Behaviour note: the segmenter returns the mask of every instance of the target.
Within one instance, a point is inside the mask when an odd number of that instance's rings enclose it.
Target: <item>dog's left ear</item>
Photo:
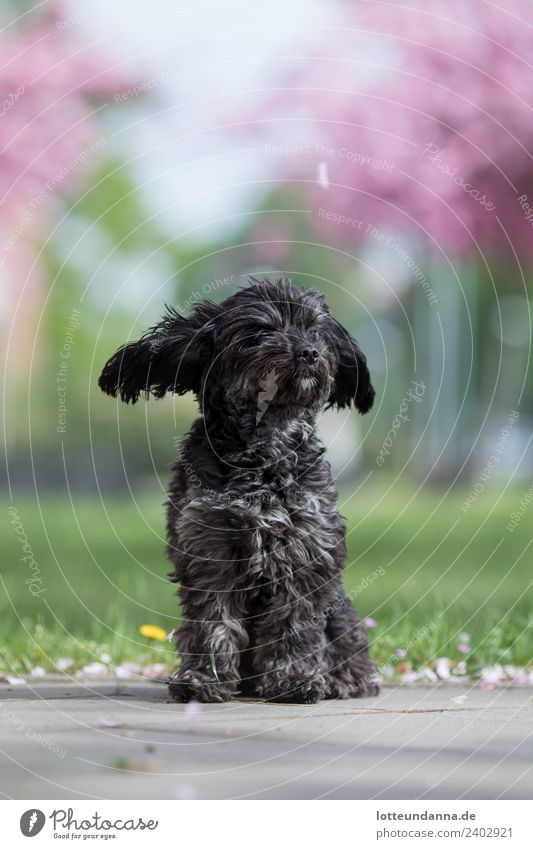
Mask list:
[[[157,399],[163,397],[168,390],[181,395],[189,391],[200,393],[203,372],[211,358],[214,336],[214,319],[220,314],[220,306],[208,301],[203,301],[198,304],[190,317],[184,317],[171,307],[167,307],[167,311],[161,322],[144,334],[138,341],[125,344],[106,363],[98,381],[101,390],[115,398],[118,394],[122,401],[135,403],[143,391],[147,398],[151,392]]]
[[[366,358],[355,340],[343,326],[335,320],[331,319],[333,327],[330,336],[331,345],[336,355],[337,364],[333,387],[329,399],[329,406],[335,406],[339,408],[350,407],[352,402],[360,413],[365,413],[372,408],[375,395],[375,391],[372,385]]]

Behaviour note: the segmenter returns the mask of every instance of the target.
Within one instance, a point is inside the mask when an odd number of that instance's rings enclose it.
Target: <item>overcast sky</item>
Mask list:
[[[138,75],[138,82],[150,86],[149,94],[141,98],[129,97],[126,103],[113,111],[112,124],[121,153],[134,157],[143,155],[135,166],[141,183],[147,181],[146,197],[154,212],[170,206],[164,220],[172,232],[199,227],[198,238],[239,224],[235,216],[246,209],[257,189],[249,181],[268,178],[274,166],[253,150],[255,142],[246,136],[229,138],[219,125],[239,120],[244,103],[257,104],[257,97],[245,91],[275,84],[289,63],[295,63],[309,45],[322,39],[321,27],[334,21],[331,5],[322,0],[271,0],[267,3],[252,0],[199,3],[192,0],[97,0],[93,3],[72,0],[66,5],[77,21],[69,29],[94,41],[100,41],[120,59],[129,60],[127,67]],[[216,219],[229,216],[225,223]]]

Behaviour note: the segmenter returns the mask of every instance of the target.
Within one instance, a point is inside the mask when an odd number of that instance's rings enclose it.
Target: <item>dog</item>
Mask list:
[[[298,289],[287,278],[274,281],[251,278],[249,284],[219,304],[199,301],[188,318],[168,306],[164,319],[137,341],[125,344],[108,360],[98,381],[102,391],[133,405],[142,393],[160,398],[167,393],[195,393],[202,413],[184,440],[173,473],[167,504],[168,556],[174,568],[169,578],[178,584],[183,616],[176,640],[181,663],[169,679],[169,694],[174,701],[224,702],[239,694],[268,700],[302,702],[376,695],[379,691],[375,665],[370,657],[366,629],[343,591],[341,576],[346,556],[345,527],[336,506],[337,495],[330,467],[316,429],[317,414],[326,407],[347,408],[353,403],[361,414],[371,409],[375,395],[365,356],[347,330],[331,316],[323,294],[314,289]]]

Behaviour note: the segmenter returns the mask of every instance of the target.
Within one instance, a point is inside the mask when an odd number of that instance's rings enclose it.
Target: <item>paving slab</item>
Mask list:
[[[155,683],[51,681],[15,687],[0,684],[0,756],[2,760],[0,791],[5,797],[19,799],[190,799],[459,799],[531,799],[533,795],[533,691],[528,688],[481,690],[478,685],[417,687],[386,687],[377,698],[302,705],[280,705],[241,699],[222,705],[186,706],[167,702],[164,685]]]

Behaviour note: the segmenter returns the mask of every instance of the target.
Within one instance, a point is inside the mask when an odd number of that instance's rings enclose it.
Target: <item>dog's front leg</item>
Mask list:
[[[376,667],[370,656],[367,631],[345,594],[339,579],[335,600],[327,612],[326,625],[326,635],[327,643],[325,651],[327,698],[348,698],[379,695],[379,681]]]
[[[313,610],[308,598],[302,598],[285,605],[275,598],[258,619],[253,664],[256,677],[256,691],[259,696],[269,700],[314,703],[325,697],[326,692],[323,671],[325,639],[324,634],[324,615],[318,611]]]
[[[177,510],[172,500],[168,509],[169,555],[175,567],[175,580],[179,581],[179,595],[181,600],[182,618],[176,641],[181,664],[171,676],[169,684],[170,696],[177,701],[221,702],[229,700],[238,690],[240,682],[239,667],[241,651],[247,647],[249,638],[245,625],[246,619],[245,597],[239,584],[243,580],[239,570],[242,556],[241,546],[236,546],[235,537],[231,532],[234,522],[233,514],[207,499],[189,497],[189,504],[182,499]]]
[[[240,651],[248,644],[248,635],[237,614],[231,593],[208,592],[182,588],[183,621],[177,636],[177,644],[182,663],[172,675],[169,684],[169,692],[174,701],[185,702],[196,700],[202,702],[221,702],[229,700],[236,692],[240,683],[239,670]]]

